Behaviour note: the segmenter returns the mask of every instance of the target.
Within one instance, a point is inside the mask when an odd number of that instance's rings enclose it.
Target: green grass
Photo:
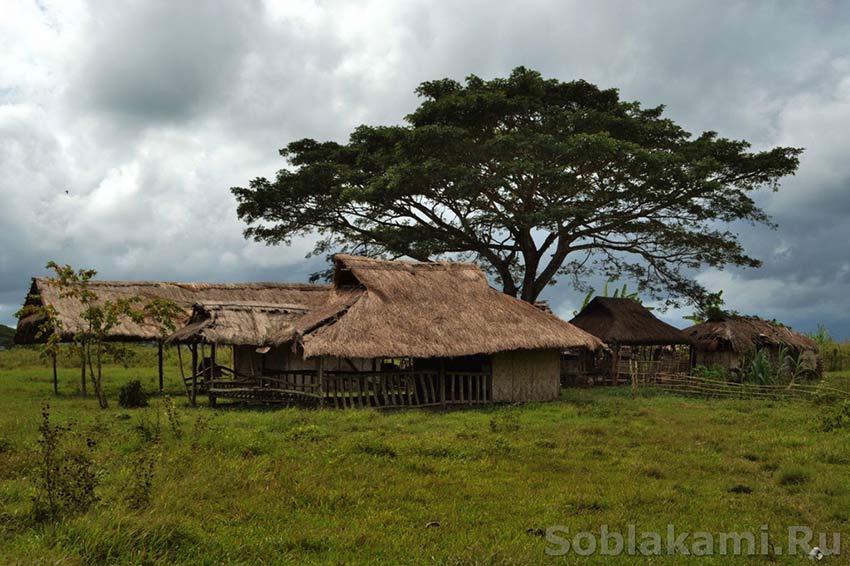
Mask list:
[[[156,385],[155,352],[141,351],[139,369],[107,367],[110,409],[100,411],[95,400],[76,394],[79,373],[70,360],[60,370],[60,396],[53,397],[50,370],[29,352],[0,352],[0,466],[0,564],[205,563],[339,563],[538,564],[542,563],[611,564],[609,556],[548,558],[540,530],[553,525],[598,532],[603,523],[613,532],[635,523],[640,531],[665,530],[668,523],[682,531],[758,531],[766,523],[774,540],[784,541],[786,526],[806,525],[818,532],[850,533],[850,430],[820,431],[820,406],[803,402],[707,401],[663,395],[632,398],[626,389],[566,390],[559,402],[458,411],[276,410],[188,407],[180,390],[173,358],[169,357],[167,386],[176,404],[177,425],[171,426],[165,411],[166,398],[154,398],[148,409],[122,410],[116,404],[118,385],[139,378],[149,391]],[[49,402],[54,422],[72,423],[74,431],[98,441],[93,453],[100,477],[99,503],[85,514],[52,524],[34,524],[29,515],[41,406]],[[141,455],[156,458],[148,506],[136,510],[128,501]],[[655,557],[657,564],[727,564],[729,557],[693,558]],[[769,563],[800,564],[802,557],[777,557]],[[158,420],[162,431],[159,441],[149,440]],[[829,376],[834,385],[848,382],[846,374]],[[621,559],[617,563],[646,564],[645,558]],[[739,560],[767,564],[765,557]]]

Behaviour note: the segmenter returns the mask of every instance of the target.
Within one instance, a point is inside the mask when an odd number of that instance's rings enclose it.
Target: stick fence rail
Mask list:
[[[215,378],[206,381],[205,389],[213,406],[219,398],[268,403],[302,400],[312,400],[326,406],[341,408],[366,407],[393,408],[401,407],[451,405],[472,405],[492,402],[492,377],[490,373],[474,372],[403,371],[397,372],[346,372],[324,371],[320,374],[314,370],[295,370],[291,371],[268,371],[262,376],[245,376],[235,375],[231,378]]]
[[[631,376],[631,387],[636,390],[643,388],[660,390],[682,395],[709,398],[778,400],[799,399],[815,400],[822,399],[850,399],[850,392],[823,384],[815,385],[803,383],[778,384],[761,384],[724,381],[688,375],[684,373],[655,373],[643,372],[639,365],[633,364]]]

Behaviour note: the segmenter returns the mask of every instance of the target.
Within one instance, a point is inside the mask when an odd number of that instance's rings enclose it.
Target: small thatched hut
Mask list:
[[[639,363],[638,372],[654,374],[661,372],[677,373],[688,371],[690,363],[690,349],[691,339],[680,330],[654,316],[650,310],[632,298],[595,297],[569,322],[601,339],[610,349],[609,354],[601,360],[596,360],[587,371],[609,377],[616,383],[629,378]]]
[[[269,393],[306,393],[333,404],[420,405],[499,401],[549,400],[559,396],[559,352],[566,348],[598,349],[602,344],[598,339],[555,316],[491,288],[482,272],[474,264],[445,262],[423,263],[378,260],[341,254],[336,256],[333,286],[324,304],[299,316],[290,311],[273,314],[270,306],[256,306],[252,316],[263,319],[255,334],[217,329],[230,323],[216,321],[232,317],[234,306],[213,308],[199,304],[190,325],[169,339],[175,342],[208,342],[235,346],[236,379],[229,383],[220,380],[210,385],[210,397],[261,397],[269,401]],[[277,326],[277,332],[267,331],[267,325]]]
[[[696,325],[684,330],[684,333],[692,339],[694,344],[694,364],[708,367],[718,365],[731,370],[738,370],[748,357],[758,350],[766,352],[774,363],[784,361],[778,359],[782,350],[792,357],[803,356],[803,363],[814,371],[818,368],[818,347],[815,341],[780,324],[755,317],[749,317],[737,315],[727,315],[721,318]]]

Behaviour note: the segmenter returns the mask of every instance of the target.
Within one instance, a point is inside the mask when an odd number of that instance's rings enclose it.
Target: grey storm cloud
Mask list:
[[[666,104],[668,115],[694,133],[713,129],[728,137],[749,139],[757,149],[780,145],[806,147],[799,172],[776,193],[764,192],[757,197],[780,228],[735,226],[749,250],[765,261],[762,270],[704,271],[695,275],[712,289],[724,289],[731,308],[783,320],[806,331],[826,322],[839,337],[850,334],[850,159],[850,6],[845,3],[700,1],[621,2],[479,1],[436,3],[424,0],[344,2],[308,0],[224,2],[9,0],[0,23],[0,199],[0,322],[11,323],[32,276],[50,259],[99,269],[103,277],[224,281],[303,279],[321,264],[303,257],[312,248],[309,238],[280,248],[245,241],[229,189],[284,166],[276,149],[302,136],[343,141],[359,123],[396,124],[418,104],[413,90],[420,82],[440,77],[503,76],[521,64],[563,80],[583,78],[650,106]],[[545,294],[559,313],[568,317],[582,298],[563,280]],[[683,311],[670,311],[663,316],[681,325]]]

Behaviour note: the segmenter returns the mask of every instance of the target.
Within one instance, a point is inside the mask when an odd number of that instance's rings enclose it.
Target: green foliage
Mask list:
[[[696,324],[699,324],[710,321],[717,321],[722,319],[727,316],[738,314],[734,311],[728,311],[723,308],[724,302],[722,297],[723,290],[713,293],[706,293],[701,299],[697,301],[697,309],[692,315],[682,317]]]
[[[98,481],[92,460],[88,452],[94,448],[96,442],[87,438],[84,448],[63,442],[70,431],[70,427],[52,424],[50,420],[49,406],[45,405],[42,409],[42,420],[39,426],[38,455],[33,473],[34,489],[32,515],[35,521],[40,522],[54,521],[86,512],[98,499],[95,493]]]
[[[703,365],[697,365],[692,370],[692,376],[721,381],[729,381],[729,370],[724,366],[715,363],[713,366],[707,367]]]
[[[119,392],[119,406],[123,408],[139,408],[148,406],[148,397],[142,386],[141,381],[134,380],[122,386]]]
[[[829,331],[823,324],[819,324],[817,332],[809,335],[818,345],[820,358],[822,359],[824,371],[841,371],[850,369],[850,341],[839,342],[834,339]]]
[[[471,74],[464,84],[448,79],[425,82],[416,90],[422,101],[401,126],[360,126],[352,132],[347,143],[294,140],[279,152],[292,166],[280,170],[274,179],[256,178],[246,187],[234,187],[239,217],[248,224],[245,236],[272,244],[287,243],[300,234],[323,234],[312,253],[346,251],[381,256],[406,256],[423,260],[455,255],[478,260],[500,282],[505,292],[531,302],[560,275],[576,278],[594,271],[615,280],[625,275],[656,296],[666,293],[697,298],[704,289],[688,275],[688,269],[700,266],[758,266],[759,262],[745,253],[736,235],[718,225],[739,220],[770,224],[769,216],[757,206],[749,193],[761,187],[776,189],[781,178],[796,171],[801,150],[784,146],[752,153],[748,142],[725,139],[710,131],[694,136],[663,115],[663,107],[644,108],[637,102],[622,101],[615,89],[604,90],[582,80],[567,82],[543,78],[538,72],[519,66],[507,77],[486,81]]]
[[[742,364],[741,381],[744,383],[750,383],[763,385],[775,383],[777,376],[769,355],[763,349],[757,349],[749,355],[746,361]]]

